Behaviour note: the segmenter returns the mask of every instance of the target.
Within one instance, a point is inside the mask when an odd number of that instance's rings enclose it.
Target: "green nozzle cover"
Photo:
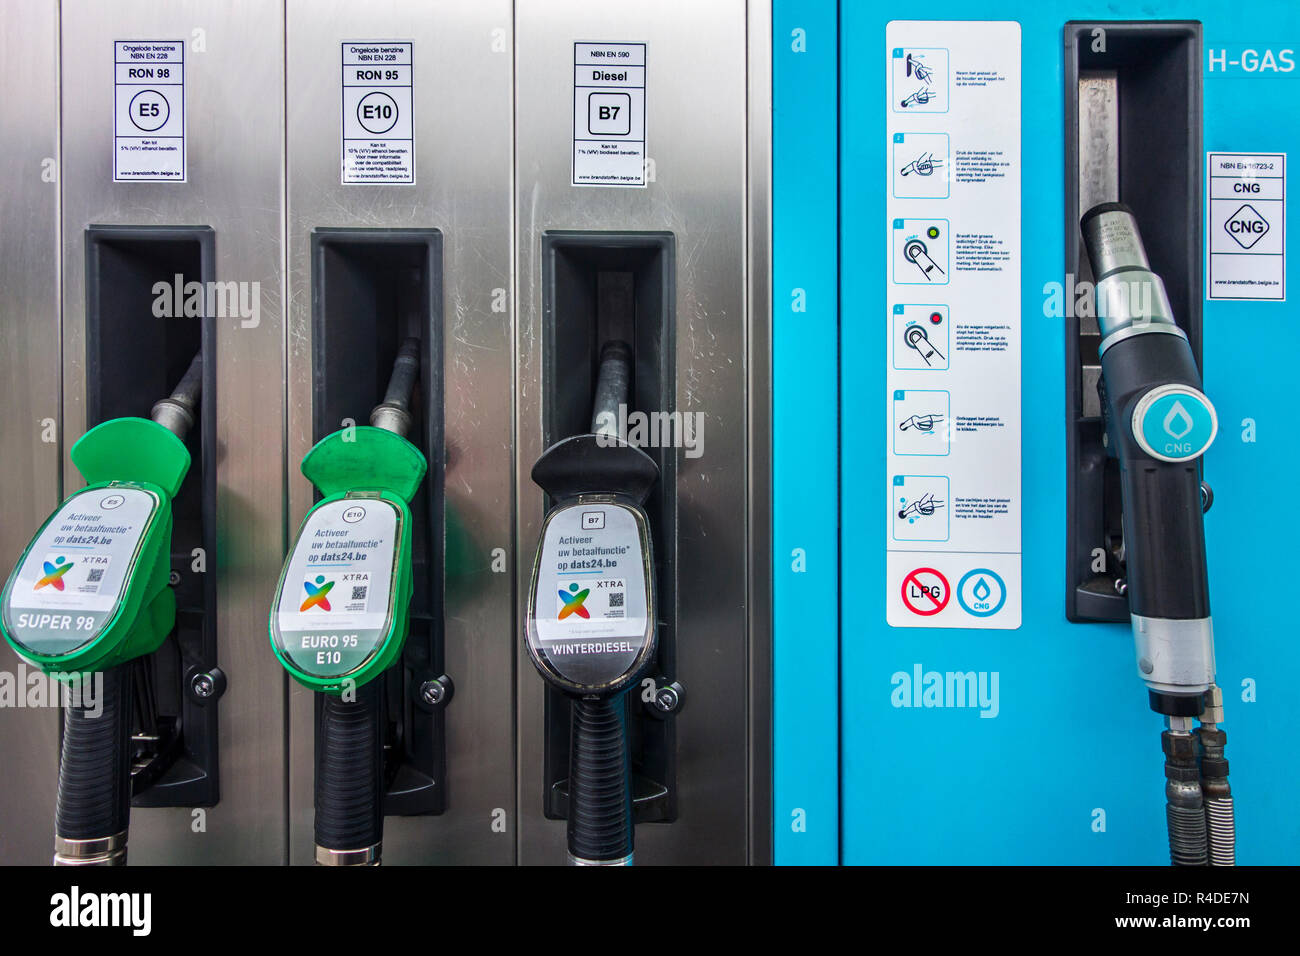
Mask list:
[[[370,426],[355,426],[334,432],[316,444],[303,459],[300,470],[326,497],[357,491],[388,491],[408,502],[413,498],[427,470],[427,464],[422,453],[415,445],[393,432]]]
[[[156,485],[172,499],[177,494],[191,463],[191,457],[182,440],[166,428],[149,419],[127,417],[107,421],[86,432],[72,447],[69,456],[88,484],[116,481]]]

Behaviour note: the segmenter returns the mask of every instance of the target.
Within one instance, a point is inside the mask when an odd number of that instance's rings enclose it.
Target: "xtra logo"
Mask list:
[[[74,562],[69,561],[60,555],[54,562],[43,561],[44,576],[39,579],[34,586],[33,590],[40,590],[47,586],[52,586],[59,591],[63,591],[65,587],[62,577],[74,566]]]
[[[584,619],[589,619],[590,615],[583,605],[590,593],[590,589],[579,590],[578,583],[572,583],[567,591],[557,591],[561,606],[558,613],[558,620],[563,620],[575,614]]]
[[[300,607],[300,612],[304,612],[310,609],[317,607],[324,611],[331,611],[331,606],[328,600],[328,595],[335,582],[329,581],[322,575],[318,575],[315,580],[315,585],[309,581],[305,581],[303,585],[307,595]]]

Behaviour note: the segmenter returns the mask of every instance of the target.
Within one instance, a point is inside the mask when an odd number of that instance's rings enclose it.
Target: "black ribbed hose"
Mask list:
[[[87,675],[64,711],[64,725],[56,805],[56,838],[60,841],[103,840],[125,832],[129,824],[131,777],[131,675],[129,664],[123,664],[96,675]],[[121,853],[99,862],[125,863],[124,843]],[[69,862],[61,846],[56,846],[56,862]],[[93,686],[102,680],[102,685],[96,695]]]
[[[1197,759],[1197,739],[1189,733],[1168,731],[1162,732],[1162,744],[1166,758],[1165,767],[1167,804],[1166,812],[1171,864],[1175,866],[1205,866],[1208,862],[1208,848],[1205,809],[1200,784],[1200,772]]]
[[[347,701],[335,695],[322,695],[316,742],[315,804],[315,841],[318,848],[335,852],[362,851],[380,845],[382,838],[383,817],[382,800],[382,679],[376,679],[356,689],[355,700]],[[346,862],[378,862],[378,851],[373,859],[354,859]]]
[[[612,864],[631,861],[633,849],[632,797],[626,727],[626,709],[624,696],[620,694],[613,697],[592,699],[574,699],[572,709],[568,822],[568,843],[571,862],[579,864]]]

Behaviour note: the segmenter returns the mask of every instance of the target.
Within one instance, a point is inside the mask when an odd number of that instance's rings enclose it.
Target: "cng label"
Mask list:
[[[1186,386],[1170,385],[1152,389],[1140,399],[1134,409],[1132,423],[1134,437],[1144,452],[1159,460],[1170,462],[1186,461],[1202,455],[1217,435],[1217,416],[1208,398],[1198,390]]]
[[[977,568],[968,572],[960,579],[957,590],[959,604],[968,613],[978,617],[991,617],[1003,608],[1007,598],[1007,588],[1005,582],[996,572],[986,568]]]
[[[946,607],[951,597],[949,582],[941,572],[933,568],[923,567],[912,570],[905,576],[902,587],[902,600],[908,610],[915,614],[923,616],[931,616],[939,613]]]
[[[1269,230],[1269,224],[1265,218],[1249,204],[1244,204],[1225,221],[1225,228],[1231,237],[1244,249],[1251,249]],[[1257,187],[1259,184],[1249,184]]]

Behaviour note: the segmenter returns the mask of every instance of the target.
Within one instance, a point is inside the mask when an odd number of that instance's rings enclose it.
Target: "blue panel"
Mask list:
[[[1070,624],[1064,618],[1065,489],[1064,324],[1042,314],[1045,284],[1060,281],[1064,271],[1063,24],[1072,19],[1199,19],[1205,24],[1204,49],[1300,48],[1300,7],[1289,0],[1258,0],[1248,6],[1186,1],[932,0],[910,14],[928,19],[1020,20],[1023,46],[1023,479],[1024,625],[1017,630],[893,629],[884,623],[885,559],[877,488],[885,471],[885,347],[880,324],[886,315],[885,27],[890,19],[909,15],[894,5],[845,1],[841,11],[841,271],[842,851],[845,863],[975,863],[1160,864],[1167,861],[1159,716],[1149,712],[1127,625]],[[1300,791],[1300,764],[1288,757],[1286,721],[1294,707],[1289,677],[1300,671],[1300,648],[1291,604],[1298,525],[1290,491],[1299,457],[1289,433],[1293,385],[1278,365],[1300,349],[1294,304],[1206,302],[1204,314],[1205,389],[1218,408],[1221,431],[1206,460],[1206,476],[1218,493],[1207,523],[1220,686],[1224,687],[1231,779],[1238,806],[1238,860],[1245,865],[1300,863],[1300,819],[1286,797]],[[1283,152],[1300,162],[1300,74],[1261,74],[1204,74],[1205,150]],[[894,707],[891,674],[922,669],[997,673],[999,712],[987,720],[975,709]],[[1296,290],[1295,242],[1286,280]]]
[[[837,280],[836,86],[837,80],[836,8],[833,0],[776,0],[773,13],[773,360],[774,812],[775,862],[793,864],[835,864],[839,857],[838,698]]]

